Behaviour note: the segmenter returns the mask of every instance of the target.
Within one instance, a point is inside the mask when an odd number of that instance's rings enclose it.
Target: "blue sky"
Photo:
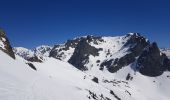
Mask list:
[[[93,35],[106,36],[110,36],[123,35],[130,32],[136,32],[141,33],[152,41],[157,41],[160,47],[170,47],[170,0],[0,0],[0,27],[5,29],[11,42],[13,46],[21,46],[31,48],[38,46],[42,44],[47,44],[51,45],[61,43],[68,39],[71,39],[78,36],[82,36],[90,34]]]

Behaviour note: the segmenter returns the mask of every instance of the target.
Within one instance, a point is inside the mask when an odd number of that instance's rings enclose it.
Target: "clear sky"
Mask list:
[[[92,35],[107,36],[111,36],[122,35],[131,32],[136,32],[141,33],[152,41],[157,41],[160,47],[170,47],[170,0],[0,0],[0,27],[5,29],[10,40],[13,46],[21,46],[29,48],[32,48],[42,44],[47,44],[51,45],[61,43],[68,39],[71,39],[78,36],[82,36],[90,34]]]

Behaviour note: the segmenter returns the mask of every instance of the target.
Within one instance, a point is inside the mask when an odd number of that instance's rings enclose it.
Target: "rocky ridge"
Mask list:
[[[47,46],[43,47],[38,47],[42,49],[36,49],[29,51],[31,50],[26,49],[22,50],[25,52],[22,52],[16,48],[14,48],[14,50],[15,54],[21,56],[25,59],[32,62],[43,62],[44,60],[44,56],[47,57],[52,57],[63,61],[68,62],[74,66],[78,69],[84,71],[89,71],[98,70],[100,71],[107,70],[111,73],[114,73],[127,66],[130,65],[134,71],[138,71],[142,74],[150,77],[162,75],[164,71],[168,71],[170,68],[170,62],[166,54],[162,53],[159,49],[156,43],[150,43],[150,41],[149,40],[138,33],[130,33],[128,34],[123,36],[109,37],[102,37],[98,36],[98,37],[90,35],[66,41],[64,44],[56,45],[52,47]]]
[[[0,29],[0,50],[1,50],[6,53],[14,59],[15,59],[15,56],[10,43],[7,37],[6,38],[6,34],[4,30],[2,29]]]

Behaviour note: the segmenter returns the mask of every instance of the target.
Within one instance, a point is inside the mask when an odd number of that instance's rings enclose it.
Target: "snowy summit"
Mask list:
[[[31,50],[23,47],[15,47],[12,49],[10,44],[6,36],[4,31],[0,31],[0,59],[1,63],[0,70],[0,99],[5,100],[169,100],[170,96],[170,61],[166,54],[167,54],[168,50],[160,50],[156,42],[152,43],[149,40],[138,33],[130,33],[126,35],[122,36],[109,37],[91,36],[92,35],[81,37],[75,38],[71,40],[67,40],[64,44],[57,44],[53,46],[49,46],[43,45]]]

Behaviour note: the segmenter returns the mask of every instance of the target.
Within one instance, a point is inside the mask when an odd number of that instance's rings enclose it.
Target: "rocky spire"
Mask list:
[[[15,56],[9,41],[7,37],[6,38],[6,34],[4,30],[2,29],[0,29],[0,50],[1,50],[6,53],[10,56],[15,59]]]
[[[170,66],[169,61],[165,54],[162,54],[159,49],[155,41],[154,43],[153,43],[144,49],[144,50],[139,57],[137,61],[137,65],[139,69],[139,72],[144,75],[149,76],[157,76],[161,75],[164,71],[169,69]]]

